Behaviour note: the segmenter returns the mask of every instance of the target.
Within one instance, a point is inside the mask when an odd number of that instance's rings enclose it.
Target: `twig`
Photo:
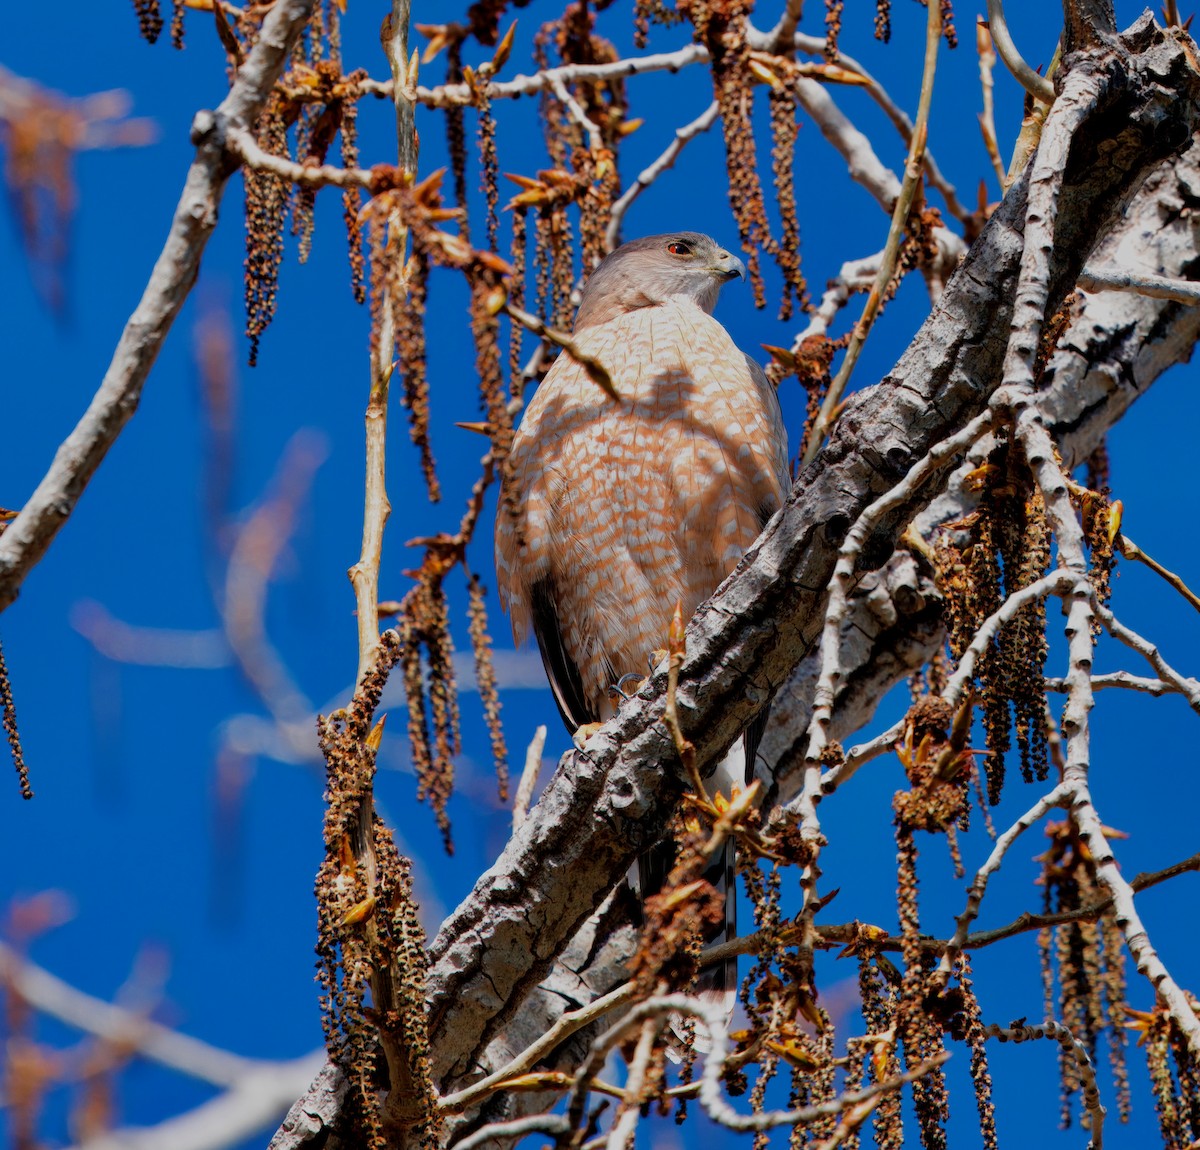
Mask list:
[[[456,1113],[465,1111],[490,1094],[505,1087],[508,1081],[526,1073],[568,1037],[611,1011],[631,1001],[635,994],[635,985],[630,981],[578,1009],[564,1014],[535,1042],[495,1072],[466,1088],[441,1099],[438,1109],[443,1113]]]
[[[597,1039],[586,1061],[577,1073],[568,1111],[580,1110],[590,1080],[599,1070],[610,1052],[632,1028],[639,1026],[647,1019],[679,1013],[695,1018],[707,1031],[711,1046],[698,1088],[699,1100],[709,1118],[728,1129],[743,1132],[759,1132],[786,1126],[799,1126],[837,1115],[868,1100],[891,1092],[923,1076],[949,1058],[947,1051],[920,1063],[905,1073],[819,1104],[786,1111],[773,1111],[744,1115],[737,1112],[723,1099],[720,1083],[728,1055],[729,1041],[724,1023],[724,1008],[687,995],[672,994],[653,997],[632,1008],[624,1018]],[[542,1131],[555,1136],[571,1134],[573,1127],[569,1116],[541,1115],[539,1123],[525,1127],[525,1132]],[[512,1127],[497,1124],[483,1129],[458,1145],[464,1149],[482,1145],[503,1133],[513,1133]]]
[[[1094,1065],[1084,1044],[1065,1026],[1052,1019],[1037,1025],[1016,1025],[1006,1028],[993,1024],[984,1028],[984,1037],[999,1039],[1002,1043],[1010,1041],[1017,1043],[1044,1038],[1057,1041],[1075,1061],[1082,1089],[1084,1106],[1088,1116],[1088,1126],[1091,1137],[1088,1150],[1103,1150],[1103,1127],[1106,1111],[1100,1100]]]
[[[78,1030],[135,1050],[143,1057],[193,1078],[220,1087],[231,1087],[261,1063],[257,1060],[245,1058],[178,1032],[151,1019],[83,992],[22,955],[8,944],[0,942],[0,979],[31,1007]]]
[[[542,70],[533,75],[520,74],[510,81],[494,82],[488,85],[486,95],[489,100],[520,97],[540,92],[558,83],[566,84],[582,81],[600,82],[660,71],[676,72],[692,64],[707,62],[710,58],[707,48],[700,45],[690,45],[675,52],[633,57],[602,64],[575,64]],[[417,86],[415,94],[417,102],[433,108],[471,104],[475,97],[467,83],[441,85],[431,89]],[[391,82],[364,81],[360,90],[381,97],[391,95]]]
[[[790,48],[802,13],[804,0],[786,0],[784,11],[776,25],[767,33],[771,51],[777,53],[782,52]]]
[[[703,113],[688,124],[676,130],[674,139],[657,159],[640,173],[629,187],[614,204],[606,231],[606,249],[611,252],[618,246],[624,217],[632,203],[666,171],[672,167],[686,144],[696,136],[709,130],[719,116],[719,106],[714,100]]]
[[[1092,687],[1093,691],[1114,688],[1123,688],[1150,694],[1157,697],[1170,693],[1178,693],[1174,686],[1157,678],[1147,678],[1136,676],[1124,671],[1092,675]],[[1067,690],[1066,679],[1061,677],[1055,678],[1051,677],[1044,680],[1044,689],[1049,692],[1063,693]]]
[[[711,805],[711,800],[697,767],[694,746],[683,734],[678,718],[677,705],[677,692],[679,671],[686,655],[684,623],[682,612],[682,603],[677,603],[669,627],[668,675],[663,720],[671,736],[677,753],[692,786],[695,797],[705,804]]]
[[[805,340],[814,336],[826,336],[840,310],[847,305],[852,295],[869,291],[878,271],[883,252],[843,263],[836,277],[829,281],[819,303],[811,312],[807,326],[798,333],[792,344],[793,355],[797,353]]]
[[[169,331],[196,280],[203,252],[217,221],[217,208],[231,169],[223,140],[227,125],[247,126],[256,120],[287,61],[292,46],[311,13],[314,0],[280,0],[271,9],[254,48],[236,76],[232,89],[215,112],[199,112],[192,123],[192,139],[197,148],[167,239],[139,303],[125,327],[103,380],[82,418],[57,451],[49,469],[16,518],[0,536],[0,612],[13,603],[26,576],[43,555],[71,513],[105,455],[136,410],[145,381]]]
[[[1113,906],[1112,896],[1073,909],[1050,913],[1025,912],[1004,926],[971,932],[962,939],[961,951],[970,953],[1024,933],[1062,924],[1096,920]],[[705,948],[696,961],[702,967],[713,965],[730,958],[757,953],[763,945],[778,943],[779,933],[756,932]],[[1200,852],[1158,871],[1138,874],[1129,883],[1135,894],[1186,873],[1200,872]],[[814,928],[815,945],[831,948],[853,943],[861,937],[862,923],[824,924]],[[890,952],[900,952],[906,942],[899,936],[882,935],[872,938],[871,947]],[[923,934],[918,941],[923,951],[942,954],[952,941]],[[799,927],[784,929],[783,939],[786,946],[801,934]]]
[[[640,1115],[641,1103],[649,1068],[654,1054],[655,1046],[664,1023],[660,1016],[649,1016],[642,1022],[637,1044],[626,1075],[626,1093],[605,1143],[605,1150],[624,1150],[632,1141]]]
[[[391,509],[386,489],[386,445],[389,384],[394,367],[396,292],[407,292],[407,282],[384,275],[382,281],[377,354],[370,366],[371,382],[365,417],[366,433],[366,469],[361,556],[348,572],[356,597],[358,640],[358,683],[362,682],[376,662],[379,647],[378,580],[384,531]],[[410,175],[416,175],[417,145],[412,103],[406,92],[410,0],[394,0],[381,39],[392,72],[400,168]],[[392,214],[387,223],[388,232],[383,258],[395,266],[404,267],[408,233],[397,212]]]
[[[1186,584],[1181,577],[1165,568],[1140,548],[1123,533],[1118,533],[1116,544],[1124,558],[1141,562],[1161,577],[1183,596],[1193,608],[1200,611],[1200,599]]]
[[[914,128],[913,122],[905,111],[892,98],[885,87],[856,59],[839,51],[838,65],[860,77],[863,86],[900,134],[906,146],[911,145]],[[943,174],[932,153],[927,146],[922,160],[927,183],[942,195],[949,212],[957,219],[966,220],[971,214],[958,198],[956,189]]]
[[[539,337],[558,346],[585,369],[588,375],[611,399],[620,402],[620,397],[605,366],[597,359],[582,350],[570,335],[548,326],[538,317],[506,301],[500,310],[516,322]]]
[[[1194,1054],[1200,1055],[1200,1022],[1187,996],[1161,961],[1138,914],[1131,887],[1120,871],[1089,789],[1090,747],[1089,715],[1094,703],[1091,682],[1093,650],[1091,625],[1100,608],[1086,576],[1087,568],[1082,529],[1071,501],[1069,478],[1063,470],[1035,397],[1034,363],[1045,321],[1049,289],[1049,263],[1067,159],[1078,129],[1095,107],[1099,92],[1099,77],[1077,69],[1067,74],[1062,92],[1048,115],[1030,176],[1021,264],[1001,385],[990,401],[993,407],[1011,412],[1013,431],[1042,495],[1061,564],[1077,577],[1073,589],[1062,593],[1067,604],[1066,634],[1068,645],[1067,700],[1061,723],[1067,746],[1062,782],[1069,790],[1070,815],[1090,854],[1098,882],[1113,899],[1114,916],[1139,971],[1151,982]]]
[[[539,724],[528,747],[523,770],[514,800],[512,822],[514,832],[519,828],[527,816],[533,793],[541,769],[543,752],[547,735],[547,727]]]
[[[1164,659],[1156,645],[1120,622],[1107,606],[1096,602],[1093,606],[1102,624],[1113,637],[1141,655],[1156,672],[1160,679],[1185,696],[1193,710],[1200,714],[1200,682],[1177,671]]]
[[[377,182],[377,176],[371,170],[339,168],[331,165],[299,164],[285,157],[266,152],[258,145],[252,133],[244,127],[231,126],[226,135],[227,148],[246,167],[271,173],[290,183],[306,187],[318,188],[328,186],[344,188],[357,187],[371,190]]]
[[[866,763],[892,750],[904,734],[906,719],[901,719],[879,735],[865,743],[852,746],[847,753],[843,764],[828,771],[822,779],[822,795],[829,795],[851,778]]]
[[[794,80],[794,89],[800,104],[817,125],[823,136],[845,160],[850,177],[870,193],[883,210],[894,213],[904,186],[892,170],[880,160],[868,137],[858,129],[837,104],[825,86],[805,76],[797,76]]]
[[[903,183],[895,203],[883,258],[872,289],[837,374],[831,384],[812,427],[803,457],[804,464],[810,463],[819,451],[874,320],[883,304],[884,296],[894,274],[905,229],[921,178],[938,51],[942,32],[942,12],[939,4],[929,4],[922,83],[916,119],[907,157]]]
[[[941,697],[955,707],[960,703],[964,692],[974,675],[976,664],[1002,626],[1012,621],[1024,607],[1052,593],[1064,594],[1076,586],[1080,579],[1078,574],[1065,568],[1058,569],[1008,595],[1000,607],[980,625],[959,660],[957,669],[944,688]]]
[[[955,933],[947,943],[935,975],[943,984],[950,978],[956,961],[966,946],[970,926],[978,916],[990,877],[1000,867],[1007,852],[1017,838],[1054,808],[1065,805],[1071,789],[1065,784],[1059,784],[1030,808],[997,839],[988,858],[975,875],[968,889],[967,905],[957,917]]]
[[[815,850],[820,838],[820,828],[815,806],[822,795],[821,758],[826,746],[840,672],[840,627],[847,611],[858,558],[868,538],[880,520],[897,507],[905,504],[924,483],[944,467],[953,457],[966,450],[991,428],[992,413],[984,412],[955,434],[937,444],[912,466],[905,478],[866,508],[847,534],[840,548],[829,590],[821,642],[821,667],[813,698],[813,711],[809,726],[802,790],[792,804],[800,812],[802,833]]]
[[[595,155],[603,146],[600,128],[587,114],[576,98],[571,93],[560,75],[551,75],[549,82],[550,88],[554,95],[567,109],[572,118],[587,134],[590,149]]]
[[[1084,269],[1077,281],[1079,287],[1089,292],[1112,291],[1128,292],[1193,305],[1200,304],[1200,283],[1189,280],[1150,274],[1131,273],[1108,269],[1089,268]]]
[[[246,680],[282,731],[308,721],[314,706],[296,683],[266,633],[267,593],[275,567],[293,535],[300,504],[326,454],[325,443],[310,432],[298,432],[287,445],[272,484],[273,491],[264,497],[236,532],[226,568],[223,592],[217,603],[229,648]],[[311,740],[311,726],[306,735]]]
[[[999,56],[1018,83],[1037,99],[1048,105],[1054,102],[1056,94],[1053,86],[1048,79],[1037,74],[1023,59],[1013,41],[1007,27],[1002,0],[987,0],[989,30]]]
[[[982,111],[979,117],[981,131],[987,152],[997,176],[1001,190],[1005,187],[1006,173],[999,150],[994,119],[994,89],[993,72],[997,58],[987,23],[979,18],[976,27],[977,35],[976,39],[982,96]]]
[[[164,1146],[176,1150],[205,1150],[241,1144],[276,1122],[287,1112],[290,1102],[320,1067],[323,1055],[314,1055],[292,1062],[264,1065],[244,1075],[225,1092],[194,1108],[148,1128],[125,1127],[89,1140],[69,1150],[161,1150]]]

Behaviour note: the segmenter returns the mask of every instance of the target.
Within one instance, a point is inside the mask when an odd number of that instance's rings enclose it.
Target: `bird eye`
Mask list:
[[[691,247],[688,243],[680,241],[673,241],[667,245],[667,251],[671,254],[681,256],[691,255],[692,251]]]

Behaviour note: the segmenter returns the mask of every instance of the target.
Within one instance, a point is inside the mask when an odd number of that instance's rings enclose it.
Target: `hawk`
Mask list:
[[[574,343],[606,368],[620,400],[611,399],[568,351],[558,356],[530,402],[513,442],[497,516],[495,542],[499,590],[518,644],[534,634],[560,712],[571,731],[614,715],[621,679],[646,674],[650,653],[666,647],[671,615],[681,602],[685,619],[716,590],[785,499],[790,483],[786,435],[775,390],[757,363],[739,349],[712,312],[723,284],[746,274],[743,262],[706,235],[675,232],[635,240],[613,251],[595,269],[584,290],[573,328]],[[725,791],[750,780],[761,725],[731,750],[712,783]],[[644,892],[655,890],[643,859],[641,883]],[[730,859],[720,861],[720,878],[729,878]],[[728,882],[727,906],[732,914],[732,882]]]

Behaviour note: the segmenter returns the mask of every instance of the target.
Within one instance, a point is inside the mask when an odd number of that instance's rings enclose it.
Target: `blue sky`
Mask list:
[[[205,570],[201,480],[204,446],[192,341],[201,318],[227,315],[236,335],[238,388],[232,506],[242,509],[262,496],[292,439],[323,458],[269,602],[267,629],[305,695],[322,707],[346,689],[355,669],[354,599],[344,573],[357,556],[361,528],[362,414],[367,385],[367,315],[350,300],[339,206],[323,193],[312,260],[301,268],[288,248],[277,320],[264,338],[258,368],[247,369],[241,330],[241,186],[231,180],[197,288],[155,365],[140,408],[58,539],[0,623],[37,799],[26,805],[6,787],[0,900],[55,888],[69,893],[74,917],[35,943],[36,960],[92,994],[111,998],[148,945],[169,959],[164,1017],[187,1032],[246,1056],[297,1057],[321,1042],[313,972],[313,880],[321,855],[322,778],[314,767],[261,755],[222,769],[216,755],[235,715],[243,733],[262,711],[221,650]],[[0,64],[72,96],[121,87],[159,128],[155,145],[80,157],[64,315],[53,316],[35,294],[11,216],[0,228],[0,341],[6,350],[0,506],[19,506],[92,395],[162,244],[191,153],[187,130],[196,109],[215,106],[225,92],[224,59],[202,13],[190,12],[186,50],[141,42],[132,8],[68,2],[54,13],[63,35],[29,4],[7,11]],[[1120,849],[1127,875],[1164,866],[1195,851],[1194,718],[1178,698],[1154,701],[1106,692],[1096,713],[1096,794],[1102,816],[1132,836]],[[430,336],[434,445],[446,494],[441,510],[428,509],[400,411],[393,414],[388,480],[394,511],[385,548],[381,598],[400,598],[414,554],[403,542],[457,520],[482,444],[452,422],[476,417],[462,287],[437,277],[430,300],[438,315]],[[433,929],[501,850],[509,824],[490,776],[486,733],[473,696],[465,695],[460,789],[450,805],[458,851],[446,859],[430,810],[416,803],[400,722],[392,727],[378,795],[403,851],[415,859],[426,924]],[[1132,536],[1167,566],[1194,578],[1200,556],[1179,514],[1194,501],[1193,442],[1199,404],[1190,367],[1160,382],[1112,435],[1113,479]],[[823,812],[830,841],[825,872],[842,880],[837,915],[894,923],[890,796],[902,777],[890,758]],[[888,221],[806,121],[800,130],[798,173],[804,266],[814,291],[846,260],[882,247]],[[958,51],[943,53],[929,139],[941,165],[969,204],[981,177],[998,194],[979,135],[974,9],[960,9]],[[626,236],[691,226],[737,242],[726,199],[721,135],[715,131],[689,145],[669,179],[642,196],[626,219]],[[1080,1146],[1080,1132],[1058,1135],[1054,1059],[1050,1047],[992,1050],[998,1097],[1016,1100],[1001,1116],[1001,1138],[1036,1134],[1045,1146]],[[705,72],[630,80],[631,114],[647,118],[621,157],[626,183],[710,100]],[[842,41],[911,112],[916,106],[924,9],[897,4],[891,46],[873,42],[869,6],[849,4]],[[1200,618],[1145,571],[1122,566],[1113,605],[1132,626],[1155,635],[1183,671],[1194,671]],[[97,653],[73,626],[99,609],[130,625],[199,634],[208,669],[118,664]],[[989,1021],[1040,1015],[1041,992],[1031,938],[982,954],[976,967]],[[1197,879],[1187,876],[1138,900],[1165,961],[1183,983],[1195,986],[1195,929],[1183,919]],[[151,1124],[207,1097],[206,1088],[138,1063],[121,1080],[122,1121]],[[882,316],[854,375],[858,386],[879,380],[920,325],[928,301],[914,279]],[[1031,856],[1043,848],[1037,831],[1013,853],[982,920],[995,925],[1040,902]],[[498,110],[502,168],[529,174],[546,165],[532,99]],[[505,691],[505,733],[517,761],[538,721],[550,725],[549,760],[567,747],[547,690]],[[788,343],[795,328],[753,308],[748,290],[731,285],[717,312],[744,348]],[[346,20],[347,66],[386,72],[375,35],[383,9],[354,3]],[[861,92],[834,93],[897,172],[904,144]],[[1050,58],[1056,26],[1036,5],[1012,5],[1013,34],[1032,63]],[[386,102],[368,101],[360,109],[364,161],[391,160],[395,134]],[[962,902],[939,843],[930,844],[922,876],[944,925]],[[520,12],[518,49],[505,75],[530,69],[529,36],[559,5],[539,2]],[[997,124],[1005,155],[1021,118],[1016,86],[997,72]],[[1110,1145],[1141,1145],[1156,1136],[1150,1100],[1138,1091],[1133,1128],[1109,1127]],[[439,123],[420,111],[422,173],[446,163]],[[959,1091],[953,1145],[973,1143],[970,1093]],[[630,24],[616,4],[599,27],[630,51]],[[996,821],[1011,818],[1034,798],[1012,780]],[[491,586],[490,527],[475,542],[471,562]],[[685,29],[655,30],[652,50],[685,44]],[[463,592],[454,582],[458,647],[467,649]],[[498,647],[512,646],[494,595],[489,604]],[[989,848],[976,833],[965,846],[969,869]],[[59,1105],[49,1117],[52,1138],[67,1138]],[[813,3],[801,29],[820,33],[820,8]],[[452,8],[415,2],[417,21]],[[1118,24],[1131,23],[1139,6],[1118,2]],[[784,394],[794,435],[801,405]],[[904,700],[892,698],[880,718],[894,720]],[[47,1024],[46,1039],[68,1041],[68,1032]],[[827,967],[829,986],[853,973]],[[441,78],[439,59],[421,81]]]

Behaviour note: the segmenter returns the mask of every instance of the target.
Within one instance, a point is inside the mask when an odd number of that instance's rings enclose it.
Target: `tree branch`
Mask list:
[[[139,303],[125,327],[103,381],[78,424],[57,451],[50,468],[17,517],[0,535],[0,612],[14,601],[25,578],[43,555],[71,513],[105,455],[136,410],[143,387],[164,340],[197,278],[203,250],[217,223],[217,208],[226,182],[236,167],[224,145],[227,126],[248,127],[255,122],[287,61],[292,46],[311,13],[315,0],[279,0],[267,16],[257,43],[236,76],[230,92],[214,112],[199,112],[192,123],[192,139],[197,149],[166,242]]]

